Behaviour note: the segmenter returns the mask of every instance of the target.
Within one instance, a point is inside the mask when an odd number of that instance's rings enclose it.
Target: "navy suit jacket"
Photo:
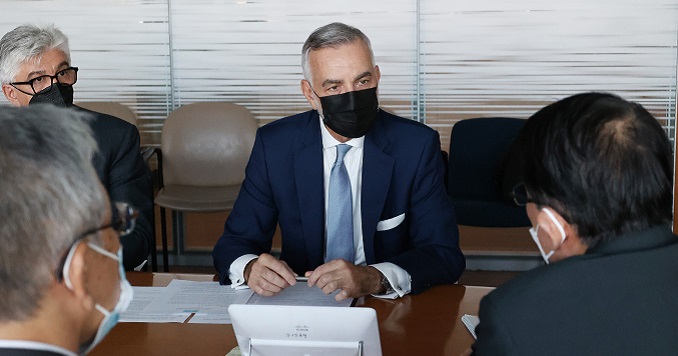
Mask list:
[[[130,270],[139,265],[148,257],[153,237],[152,223],[153,219],[153,212],[152,193],[150,183],[150,173],[140,154],[140,140],[138,131],[135,126],[119,118],[73,106],[77,110],[88,114],[93,118],[89,123],[98,146],[98,153],[92,158],[92,163],[99,178],[108,193],[111,201],[127,202],[140,211],[134,230],[129,234],[121,237],[121,243],[123,247],[123,263],[126,270]]]
[[[29,349],[11,348],[4,348],[0,347],[0,355],[7,356],[64,356],[64,354],[56,352],[44,350]]]
[[[58,352],[43,350],[26,349],[22,349],[4,348],[0,347],[0,355],[7,356],[64,356],[64,354]]]
[[[412,277],[412,293],[418,293],[433,285],[456,282],[465,268],[465,259],[458,246],[458,231],[452,206],[443,184],[444,172],[438,133],[422,124],[380,111],[379,116],[365,138],[364,148],[361,195],[363,240],[367,264],[391,262],[406,270]],[[233,209],[225,224],[225,230],[213,251],[214,262],[222,284],[229,284],[228,272],[231,263],[241,255],[269,253],[277,223],[280,227],[282,239],[281,259],[300,275],[323,264],[325,243],[325,221],[322,140],[318,113],[313,110],[275,121],[259,129],[246,171],[246,176]],[[397,226],[385,231],[377,231],[378,222],[404,214],[406,219]]]
[[[629,233],[612,239],[589,250],[584,255],[576,256],[526,272],[496,289],[481,300],[479,313],[480,323],[475,329],[478,339],[474,346],[475,355],[678,355],[678,272],[678,237],[672,234],[669,226],[659,226],[645,231]]]

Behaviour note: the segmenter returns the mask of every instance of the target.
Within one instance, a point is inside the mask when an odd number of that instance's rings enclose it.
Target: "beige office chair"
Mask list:
[[[223,102],[204,102],[185,105],[171,112],[164,123],[161,135],[161,153],[158,167],[162,173],[161,188],[155,199],[155,203],[160,207],[164,270],[168,272],[167,239],[165,213],[166,208],[172,210],[173,241],[175,254],[179,255],[183,253],[185,232],[183,212],[223,212],[231,209],[239,191],[241,185],[258,126],[254,116],[245,108],[235,104]]]
[[[138,123],[136,114],[127,106],[123,104],[116,102],[93,101],[91,102],[78,102],[74,104],[78,106],[89,110],[114,116],[124,120],[136,126]]]

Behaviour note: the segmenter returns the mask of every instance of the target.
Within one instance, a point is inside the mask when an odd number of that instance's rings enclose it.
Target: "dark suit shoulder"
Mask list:
[[[315,142],[320,142],[320,121],[318,113],[314,110],[279,119],[264,126],[257,130],[257,140],[266,147],[273,150],[275,155],[279,155],[289,153],[283,149],[285,147],[294,150]]]
[[[0,355],[11,356],[63,356],[67,354],[49,350],[44,350],[24,348],[15,348],[7,347],[9,348],[0,347]]]
[[[79,111],[88,114],[91,116],[90,126],[96,135],[103,134],[112,135],[117,135],[121,134],[126,135],[136,132],[138,134],[136,127],[130,123],[117,117],[110,115],[93,111],[79,107],[73,106]]]
[[[98,145],[98,153],[92,158],[92,163],[98,176],[108,193],[111,201],[123,201],[131,204],[141,211],[141,216],[137,219],[135,230],[123,239],[123,256],[125,268],[129,270],[139,265],[148,255],[150,243],[152,237],[153,205],[151,195],[151,189],[148,169],[140,154],[140,140],[138,131],[135,126],[117,117],[88,110],[75,106],[76,110],[89,114],[92,118],[90,125]]]
[[[648,274],[662,275],[658,272],[673,269],[678,272],[678,266],[674,266],[672,261],[678,259],[678,239],[668,231],[664,232],[662,226],[643,232],[634,233],[622,238],[618,238],[614,243],[618,245],[624,240],[635,241],[636,246],[622,251],[606,252],[590,252],[584,255],[574,256],[558,262],[540,267],[524,273],[492,292],[503,299],[510,299],[526,293],[538,293],[545,288],[561,288],[569,290],[578,287],[583,289],[588,286],[594,289],[601,288],[607,284],[614,288],[620,288],[625,284],[642,283],[646,284],[650,281],[643,282]],[[551,293],[554,289],[549,289],[546,293]],[[605,250],[602,246],[597,250]]]
[[[259,131],[264,134],[275,133],[281,131],[289,131],[300,130],[306,127],[313,120],[318,120],[319,116],[315,110],[310,110],[305,112],[282,118],[271,122],[259,128]]]
[[[667,350],[678,350],[678,343],[673,336],[678,326],[678,305],[672,300],[678,291],[675,277],[678,273],[678,267],[674,262],[678,257],[678,244],[674,241],[616,253],[592,253],[573,257],[524,273],[488,294],[481,302],[480,309],[481,323],[477,330],[479,351],[488,345],[503,345],[499,348],[516,347],[516,354],[545,354],[547,350],[578,351],[578,354],[596,354],[603,350],[610,354],[667,354]],[[645,233],[639,233],[637,239],[651,240],[651,236]],[[566,331],[568,338],[560,338]]]
[[[409,141],[423,138],[428,139],[432,136],[438,137],[439,135],[437,131],[426,125],[415,120],[405,118],[391,114],[381,109],[380,113],[377,125],[379,130],[392,139],[404,139]]]
[[[516,277],[502,285],[488,294],[486,298],[492,299],[495,304],[512,304],[511,309],[515,309],[515,304],[525,301],[528,303],[535,296],[532,294],[538,294],[540,287],[544,285],[543,281],[549,281],[560,273],[552,271],[555,264],[550,265],[541,266],[522,273]],[[502,306],[498,309],[504,309]]]

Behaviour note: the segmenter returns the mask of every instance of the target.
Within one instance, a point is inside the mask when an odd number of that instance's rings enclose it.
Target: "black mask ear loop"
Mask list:
[[[312,92],[315,96],[317,99],[317,101],[315,101],[317,105],[321,110],[316,110],[318,113],[320,117],[320,118],[324,120],[324,117],[322,107],[322,103],[320,99],[320,96],[315,91],[310,82],[308,82],[309,86],[310,87]]]

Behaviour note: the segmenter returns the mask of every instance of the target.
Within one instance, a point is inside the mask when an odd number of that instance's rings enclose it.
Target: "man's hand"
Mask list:
[[[382,288],[381,283],[381,274],[376,268],[368,266],[358,266],[346,261],[342,259],[337,259],[322,265],[310,272],[306,272],[306,276],[309,278],[308,283],[310,287],[317,285],[325,294],[329,294],[337,290],[342,290],[335,296],[335,300],[340,301],[349,298],[357,298],[363,296],[380,292]]]
[[[263,296],[272,296],[277,294],[285,288],[295,284],[295,274],[285,262],[277,259],[269,254],[262,254],[257,258],[248,263],[245,269],[244,274],[247,285],[256,293]]]

